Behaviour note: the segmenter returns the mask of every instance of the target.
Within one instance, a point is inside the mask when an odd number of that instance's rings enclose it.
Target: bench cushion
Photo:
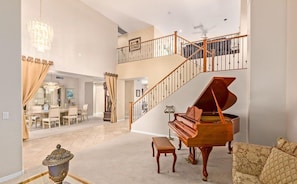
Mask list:
[[[152,138],[155,146],[157,150],[161,150],[159,151],[166,150],[175,150],[175,148],[168,139],[167,137],[154,137]]]

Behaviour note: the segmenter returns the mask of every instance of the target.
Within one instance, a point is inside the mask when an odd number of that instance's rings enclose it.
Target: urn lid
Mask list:
[[[62,164],[72,159],[74,156],[70,151],[66,150],[63,147],[62,149],[60,144],[58,144],[55,150],[43,160],[42,164],[46,166],[54,166]]]

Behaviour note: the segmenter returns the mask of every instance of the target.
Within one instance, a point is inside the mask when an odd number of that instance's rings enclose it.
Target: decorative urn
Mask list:
[[[42,164],[45,166],[48,166],[49,174],[49,178],[57,184],[62,184],[64,180],[68,173],[69,167],[69,162],[74,156],[71,152],[62,148],[60,144],[58,144],[55,150],[43,160]]]

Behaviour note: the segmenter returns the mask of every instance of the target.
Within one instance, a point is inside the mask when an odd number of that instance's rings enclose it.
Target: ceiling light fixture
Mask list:
[[[57,82],[53,82],[52,77],[52,72],[51,74],[51,81],[49,82],[45,82],[43,86],[44,88],[50,92],[52,92],[56,90],[61,88]]]
[[[39,20],[33,20],[28,23],[28,29],[30,36],[31,42],[34,48],[35,47],[38,51],[42,52],[46,52],[45,51],[50,49],[54,34],[53,29],[50,25],[46,23],[41,21],[41,14],[42,4],[42,0],[40,0],[40,9]]]

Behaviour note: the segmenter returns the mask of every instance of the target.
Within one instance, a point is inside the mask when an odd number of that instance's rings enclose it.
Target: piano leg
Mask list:
[[[189,154],[188,158],[189,162],[190,162],[194,165],[197,164],[197,161],[195,157],[195,147],[189,147]]]
[[[160,173],[160,165],[159,161],[160,153],[158,151],[156,159],[157,160],[157,164],[158,168],[157,166],[157,172]]]
[[[208,174],[207,171],[207,164],[209,155],[212,150],[213,147],[211,146],[202,146],[198,148],[201,150],[203,161],[203,176],[202,180],[205,181],[207,181]]]

